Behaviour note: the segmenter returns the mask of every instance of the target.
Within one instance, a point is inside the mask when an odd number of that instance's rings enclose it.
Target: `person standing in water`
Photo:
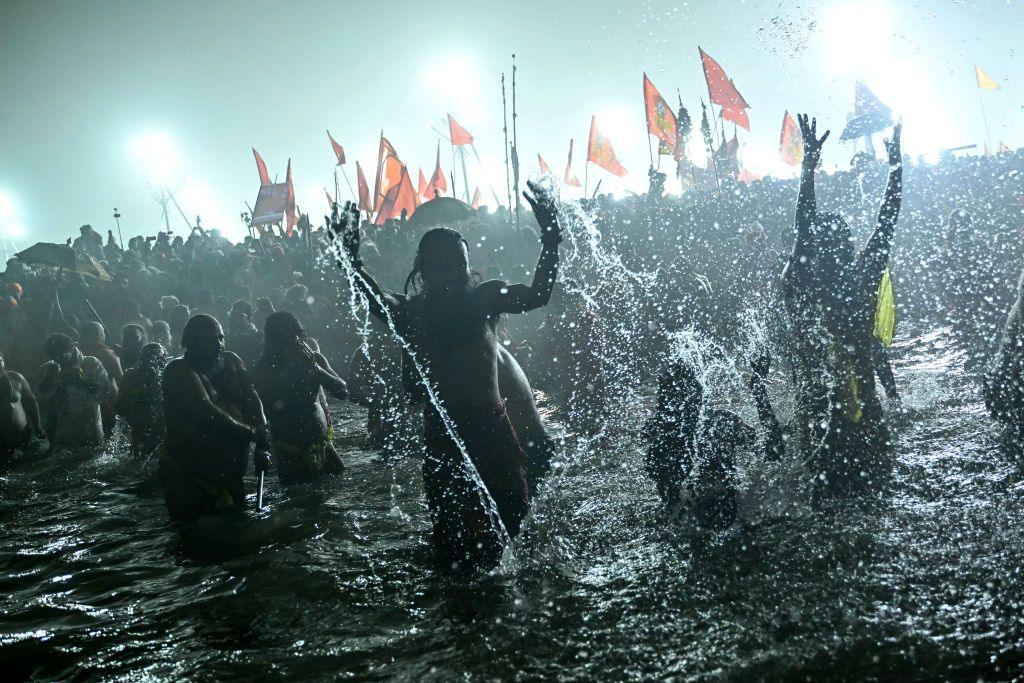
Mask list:
[[[1017,298],[1008,316],[1002,332],[997,340],[998,344],[995,355],[991,360],[984,378],[984,395],[986,406],[991,416],[1007,429],[1011,438],[1019,443],[1024,441],[1024,309],[1024,272],[1022,272],[1017,287]]]
[[[348,397],[345,383],[333,370],[325,357],[310,346],[304,329],[295,315],[287,311],[277,311],[266,319],[263,335],[264,347],[259,360],[253,370],[253,381],[268,412],[268,418],[273,436],[273,447],[279,480],[286,485],[305,482],[323,474],[342,471],[345,467],[331,445],[333,434],[329,415],[321,398],[322,389],[339,400]]]
[[[117,414],[125,418],[130,430],[130,450],[133,457],[148,456],[154,452],[163,440],[165,432],[165,422],[162,398],[162,378],[164,369],[170,357],[163,345],[157,342],[150,342],[143,347],[138,363],[124,374],[117,404]]]
[[[51,360],[40,368],[41,380],[38,387],[46,418],[46,432],[49,436],[51,448],[101,445],[104,440],[100,403],[107,396],[110,386],[108,374],[99,360],[92,356],[85,356],[72,339],[64,334],[54,334],[46,339],[46,352]]]
[[[778,461],[785,453],[785,441],[783,432],[770,403],[765,384],[770,368],[770,355],[763,350],[751,359],[751,372],[748,383],[763,429],[762,439],[758,440],[756,431],[733,412],[709,407],[706,403],[704,384],[690,364],[682,361],[674,361],[660,376],[655,415],[645,429],[649,444],[645,457],[646,470],[655,483],[660,497],[670,510],[687,501],[695,519],[704,528],[720,530],[732,525],[737,513],[737,492],[735,486],[736,452],[755,447],[765,461]]]
[[[465,570],[498,563],[506,536],[514,539],[529,508],[524,452],[513,428],[499,390],[496,325],[502,313],[521,313],[547,305],[557,273],[561,235],[553,197],[536,183],[528,183],[533,195],[526,194],[541,229],[542,251],[531,284],[511,284],[498,280],[476,283],[469,268],[467,242],[457,230],[435,227],[422,236],[404,295],[384,292],[364,268],[359,257],[358,209],[347,203],[343,218],[331,220],[333,233],[342,238],[344,253],[354,270],[355,283],[368,297],[372,314],[393,324],[398,335],[408,343],[440,405],[427,401],[424,407],[426,454],[423,465],[424,485],[432,522],[434,544],[444,564]],[[459,444],[449,432],[441,410],[451,419]],[[480,490],[472,469],[476,470],[484,490]],[[409,285],[419,291],[408,296]],[[465,462],[462,446],[473,466]],[[498,517],[489,507],[492,500]]]
[[[40,439],[44,438],[41,423],[39,408],[36,399],[28,382],[21,374],[7,369],[3,356],[0,354],[0,466],[5,465],[17,449],[22,448],[28,444],[33,434]]]
[[[795,344],[796,433],[802,456],[813,477],[816,495],[845,495],[879,484],[888,471],[889,433],[876,390],[873,329],[878,287],[889,260],[890,245],[899,214],[902,195],[901,123],[895,126],[892,139],[885,141],[890,171],[876,226],[861,253],[855,254],[849,227],[841,215],[817,212],[815,193],[815,172],[828,131],[818,139],[815,120],[801,114],[798,118],[803,140],[802,174],[795,218],[796,237],[794,249],[782,274],[784,302]]]
[[[211,316],[202,314],[191,317],[182,333],[183,357],[171,361],[164,370],[162,389],[166,422],[166,436],[159,463],[159,478],[171,517],[179,521],[189,521],[204,515],[240,509],[244,503],[243,476],[247,465],[249,445],[255,442],[254,467],[257,472],[266,470],[270,462],[270,435],[260,399],[241,360],[233,353],[224,351],[224,333],[218,321]]]

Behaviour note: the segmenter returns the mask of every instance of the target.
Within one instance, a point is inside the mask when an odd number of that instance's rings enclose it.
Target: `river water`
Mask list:
[[[286,489],[268,479],[269,509],[236,518],[212,518],[180,531],[169,522],[150,469],[128,459],[122,440],[101,453],[71,453],[19,462],[0,477],[0,658],[5,679],[175,680],[261,678],[384,680],[520,679],[613,680],[636,677],[684,680],[806,679],[1003,680],[1019,675],[1024,665],[1024,537],[1021,472],[986,416],[980,395],[960,369],[963,359],[935,332],[897,344],[894,363],[905,402],[916,414],[897,421],[894,476],[889,491],[822,511],[808,506],[792,463],[757,469],[747,477],[742,525],[710,537],[663,513],[644,471],[637,433],[622,433],[594,447],[567,443],[560,463],[507,563],[496,573],[473,581],[451,578],[433,565],[416,453],[389,456],[361,449],[363,412],[349,403],[335,406],[339,445],[349,466],[344,474],[316,485]]]

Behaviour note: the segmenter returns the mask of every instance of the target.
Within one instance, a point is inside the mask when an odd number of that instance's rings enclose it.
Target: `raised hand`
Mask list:
[[[334,239],[341,239],[344,252],[356,269],[362,264],[359,255],[360,235],[358,206],[352,202],[346,201],[343,209],[339,211],[339,205],[335,202],[332,207],[332,215],[325,218]]]
[[[902,119],[893,127],[892,139],[885,139],[884,142],[888,155],[888,162],[890,167],[899,166],[902,162],[901,141]]]
[[[827,129],[819,140],[817,136],[816,131],[816,118],[811,118],[805,114],[798,114],[797,118],[803,142],[803,161],[805,165],[810,165],[813,169],[819,163],[822,146],[831,132]]]
[[[541,229],[541,240],[543,244],[557,246],[562,240],[561,230],[557,218],[557,211],[552,193],[550,189],[532,181],[526,181],[532,196],[524,190],[523,195],[531,207]]]

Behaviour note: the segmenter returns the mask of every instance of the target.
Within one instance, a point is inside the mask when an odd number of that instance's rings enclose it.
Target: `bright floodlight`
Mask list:
[[[889,58],[892,29],[889,13],[886,7],[876,0],[855,0],[832,6],[823,15],[821,28],[830,65],[835,73],[859,75],[872,71]]]
[[[19,223],[13,223],[6,226],[5,231],[7,236],[11,238],[15,238],[23,236],[25,231],[24,227]]]
[[[13,217],[14,211],[14,204],[10,197],[5,192],[0,192],[0,222],[9,220]]]
[[[158,183],[164,183],[168,181],[169,177],[177,167],[177,158],[173,143],[165,133],[150,133],[136,137],[132,143],[132,153],[143,165],[151,182]]]

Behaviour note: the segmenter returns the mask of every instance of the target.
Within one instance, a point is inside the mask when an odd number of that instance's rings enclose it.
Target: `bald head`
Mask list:
[[[181,344],[186,354],[200,360],[212,361],[217,359],[223,351],[224,343],[224,334],[220,323],[212,316],[205,314],[198,314],[190,318],[183,329]]]

